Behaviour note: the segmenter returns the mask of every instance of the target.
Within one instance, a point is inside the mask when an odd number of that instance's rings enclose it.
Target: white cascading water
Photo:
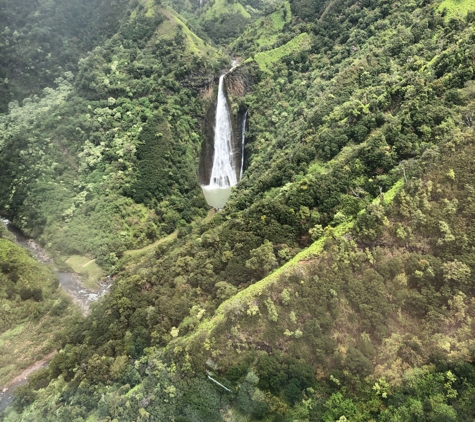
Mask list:
[[[247,119],[247,111],[246,111],[243,118],[242,130],[241,147],[241,162],[240,175],[240,179],[242,178],[244,165],[245,153],[245,134]]]
[[[231,193],[231,187],[237,184],[236,165],[233,149],[232,123],[224,90],[224,74],[219,78],[219,86],[216,111],[213,163],[209,185],[202,187],[205,198],[208,204],[213,207],[219,209],[223,208]]]
[[[219,187],[231,187],[237,184],[236,170],[235,163],[235,158],[233,152],[233,145],[231,121],[226,98],[224,91],[224,74],[219,79],[219,88],[217,101],[214,143],[214,153],[212,171],[210,181],[210,186]]]

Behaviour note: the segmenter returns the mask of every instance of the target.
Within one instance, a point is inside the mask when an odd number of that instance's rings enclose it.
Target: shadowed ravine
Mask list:
[[[96,301],[108,291],[110,284],[102,283],[97,293],[83,287],[77,274],[55,270],[55,272],[58,277],[60,285],[64,290],[81,309],[84,314],[87,313],[91,304]],[[4,410],[13,400],[13,393],[15,389],[27,383],[27,377],[39,369],[46,367],[49,360],[52,356],[52,354],[33,364],[6,386],[0,386],[0,411]],[[1,218],[0,224],[5,224],[10,233],[14,235],[17,244],[29,250],[38,261],[46,265],[51,261],[45,251],[35,242],[31,239],[27,237],[17,228],[10,223],[9,220]]]

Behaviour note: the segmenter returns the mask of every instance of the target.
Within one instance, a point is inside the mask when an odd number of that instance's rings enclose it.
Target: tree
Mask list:
[[[454,282],[457,283],[458,287],[461,288],[468,283],[471,275],[471,268],[464,263],[457,260],[453,261],[444,263],[443,266],[444,280],[448,283]]]
[[[278,266],[278,262],[274,253],[273,246],[272,242],[265,240],[263,244],[259,247],[250,251],[251,258],[246,261],[246,267],[255,271],[259,278],[265,277],[270,271]]]

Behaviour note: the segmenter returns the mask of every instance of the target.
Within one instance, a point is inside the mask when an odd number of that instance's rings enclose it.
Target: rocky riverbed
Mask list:
[[[65,272],[54,269],[61,287],[65,292],[69,294],[73,301],[80,307],[84,314],[88,313],[91,304],[96,301],[108,291],[112,280],[108,276],[105,283],[101,281],[99,291],[92,291],[84,287],[81,282],[79,275],[69,272]],[[36,362],[20,374],[6,386],[0,386],[0,411],[4,410],[13,400],[13,394],[14,390],[27,382],[27,377],[37,370],[42,368],[47,367],[49,361],[54,354],[53,353]],[[0,217],[1,220],[13,236],[17,244],[29,250],[37,260],[46,265],[52,264],[52,261],[47,252],[37,243],[32,239],[26,236],[8,220]]]
[[[75,303],[80,306],[84,314],[88,314],[87,313],[91,304],[96,301],[108,291],[112,281],[110,277],[107,277],[105,282],[101,282],[98,291],[93,291],[88,289],[83,286],[79,275],[71,272],[66,272],[55,269],[55,272],[58,277],[61,286],[65,292],[69,294]],[[26,236],[7,219],[2,218],[3,223],[6,224],[8,230],[14,235],[16,243],[28,249],[37,260],[45,264],[51,264],[52,261],[47,252],[36,242],[32,239]]]

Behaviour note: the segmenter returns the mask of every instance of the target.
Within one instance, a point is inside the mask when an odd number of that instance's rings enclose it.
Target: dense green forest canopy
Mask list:
[[[60,262],[71,255],[88,256],[116,277],[110,293],[95,305],[87,318],[79,318],[54,340],[58,352],[49,365],[21,390],[3,418],[9,421],[131,421],[253,421],[466,421],[474,419],[475,360],[473,339],[475,310],[474,151],[475,74],[475,5],[470,0],[442,1],[355,0],[268,2],[213,1],[201,3],[143,0],[1,2],[0,213],[43,244]],[[230,54],[242,63],[229,78],[228,95],[234,115],[248,111],[245,172],[224,209],[212,215],[198,186],[197,172],[206,113],[215,97],[217,76],[230,66]],[[4,290],[5,300],[32,301]],[[2,268],[6,285],[16,277]]]

